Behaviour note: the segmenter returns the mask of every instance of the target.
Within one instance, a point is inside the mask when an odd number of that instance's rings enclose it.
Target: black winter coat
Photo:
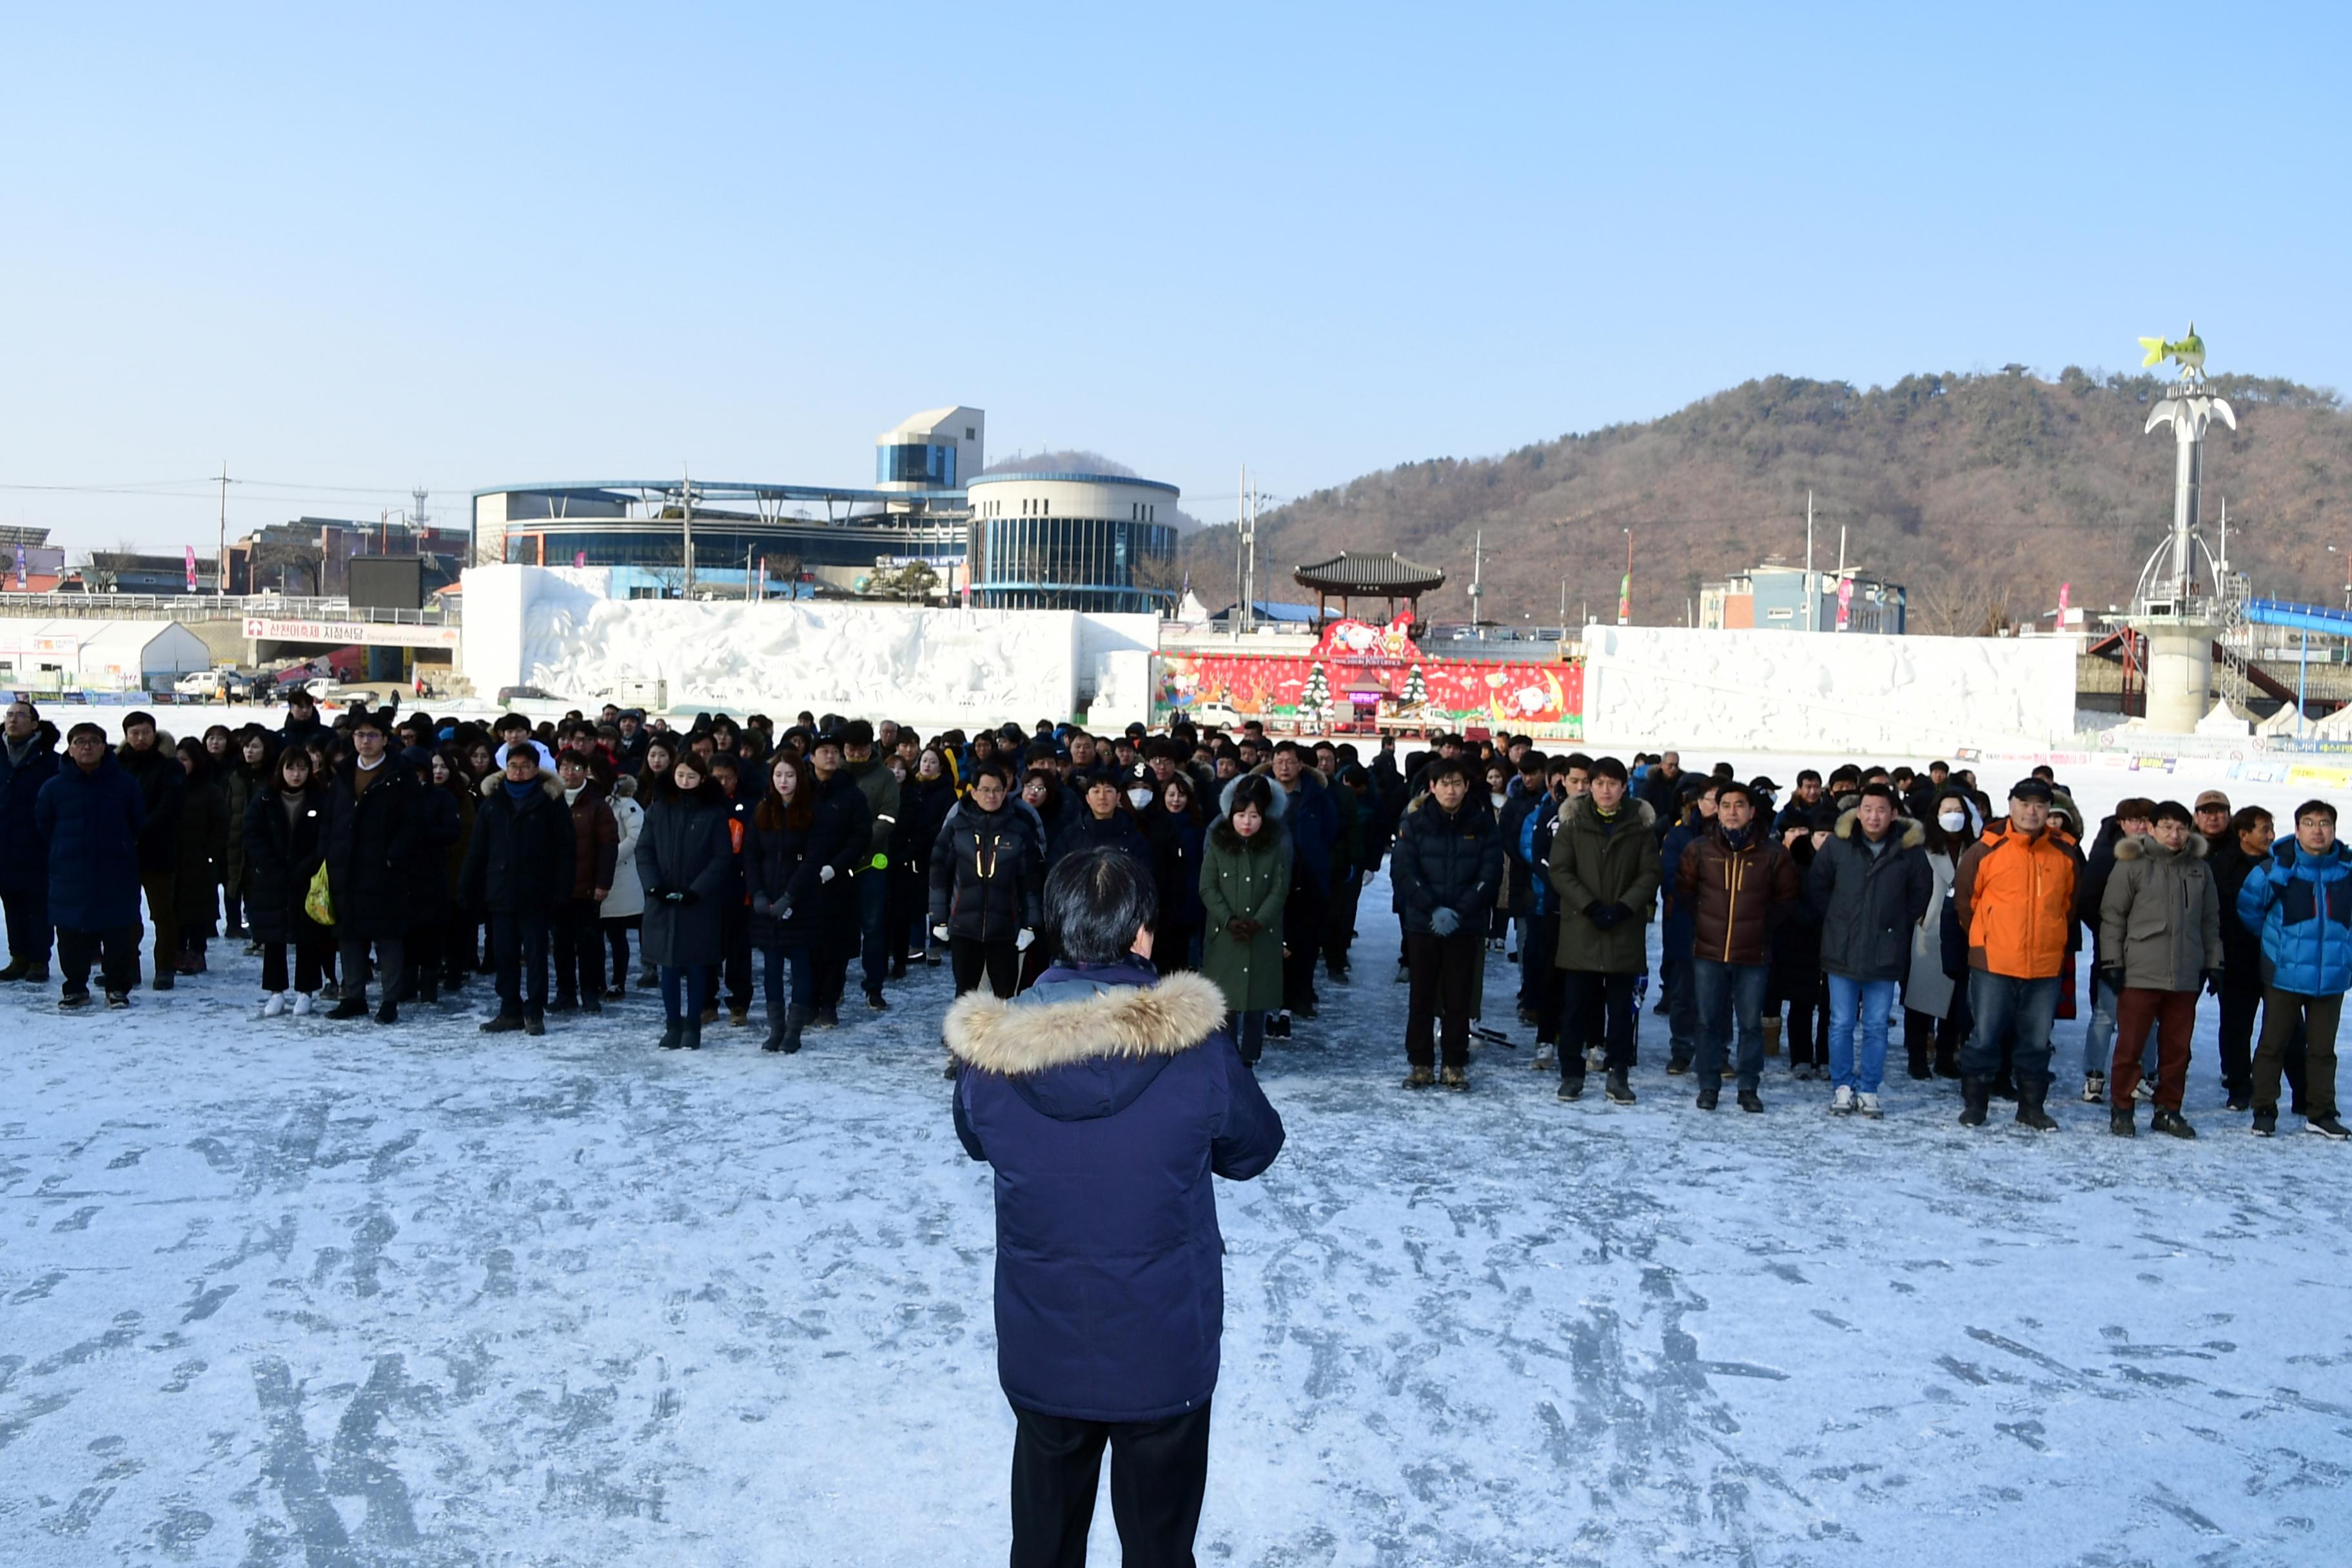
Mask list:
[[[409,919],[412,929],[438,925],[447,920],[453,904],[449,868],[451,853],[457,850],[467,827],[457,799],[449,790],[428,783],[424,783],[415,795],[416,851],[411,861]]]
[[[175,839],[173,900],[175,914],[182,936],[209,938],[216,934],[217,891],[226,875],[228,835],[232,829],[226,795],[216,773],[205,763],[198,763],[201,773],[187,776],[182,794],[180,817]]]
[[[315,785],[305,790],[289,820],[283,796],[274,788],[257,793],[248,806],[242,830],[247,881],[243,916],[251,940],[266,943],[284,943],[325,934],[326,929],[310,922],[303,910],[310,882],[323,858],[325,827],[329,808],[328,792]]]
[[[46,891],[47,881],[47,845],[35,824],[34,805],[41,786],[59,773],[58,731],[44,719],[28,740],[21,761],[11,761],[5,743],[0,742],[0,891],[15,894]]]
[[[138,839],[139,871],[142,878],[173,874],[178,865],[178,830],[184,800],[185,774],[168,739],[159,732],[154,745],[144,752],[133,751],[127,743],[116,749],[116,763],[140,788],[144,814]]]
[[[1445,814],[1432,796],[1422,797],[1401,821],[1391,854],[1391,877],[1396,888],[1401,923],[1407,933],[1432,933],[1431,916],[1438,908],[1451,909],[1458,919],[1457,932],[1475,932],[1482,940],[1503,879],[1503,849],[1489,800],[1472,793],[1454,814]]]
[[[659,967],[682,967],[719,963],[723,956],[724,900],[737,876],[730,829],[730,806],[708,779],[692,796],[667,795],[649,807],[638,843],[637,864],[646,899],[642,939],[644,962]],[[685,893],[684,903],[668,902],[666,894]]]
[[[1822,921],[1821,966],[1828,973],[1858,981],[1902,981],[1908,973],[1912,932],[1934,897],[1934,873],[1923,850],[1924,829],[1910,818],[1895,817],[1884,847],[1874,855],[1865,846],[1854,809],[1848,809],[1815,856],[1807,879],[1807,898]]]
[[[830,886],[820,881],[823,858],[811,853],[818,840],[815,822],[802,827],[761,828],[754,819],[742,859],[751,912],[750,937],[752,945],[764,951],[806,946],[814,940],[827,900],[819,891]]]
[[[414,859],[417,857],[415,800],[421,789],[413,773],[389,756],[381,765],[384,775],[361,794],[355,789],[356,762],[347,763],[337,772],[329,817],[326,856],[338,942],[399,940],[406,931]]]
[[[98,766],[87,773],[69,761],[42,788],[35,802],[35,826],[47,845],[49,919],[56,927],[98,932],[139,925],[141,891],[137,838],[146,813],[140,789],[111,754],[102,754]]]
[[[1133,817],[1125,809],[1115,809],[1108,818],[1096,818],[1091,811],[1081,805],[1074,809],[1065,808],[1062,826],[1045,862],[1049,869],[1072,855],[1088,849],[1108,848],[1125,855],[1148,872],[1153,860],[1150,849]]]
[[[1160,900],[1160,915],[1162,922],[1189,930],[1199,928],[1206,918],[1200,889],[1206,826],[1192,815],[1179,816],[1161,811],[1157,817],[1153,872]]]
[[[570,900],[574,868],[575,833],[559,778],[542,772],[530,793],[520,804],[506,788],[503,774],[493,774],[484,780],[460,881],[459,900],[467,908],[486,910],[494,914],[551,914]],[[457,821],[455,802],[446,802],[452,829]]]
[[[1010,803],[989,814],[967,798],[951,810],[931,851],[929,915],[931,925],[947,924],[952,937],[986,942],[1012,942],[1023,928],[1036,929],[1042,919],[1043,861],[1036,846],[1034,819]]]

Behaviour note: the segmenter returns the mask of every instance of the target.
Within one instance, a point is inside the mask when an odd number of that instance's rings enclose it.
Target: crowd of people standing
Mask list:
[[[1966,771],[1849,766],[1793,783],[1684,772],[1675,752],[1621,759],[1445,735],[1420,752],[1176,726],[1097,736],[1072,724],[921,734],[867,719],[702,716],[683,731],[618,708],[540,723],[511,712],[486,724],[354,710],[329,722],[298,692],[279,727],[216,725],[173,742],[142,710],[125,715],[119,746],[94,722],[57,729],[20,700],[0,729],[0,884],[11,952],[0,982],[46,981],[54,952],[64,1008],[128,1005],[139,984],[142,905],[155,990],[205,970],[220,941],[260,959],[260,1013],[399,1023],[403,1005],[442,1002],[488,976],[498,1000],[482,1030],[541,1035],[549,1018],[658,992],[664,1048],[695,1049],[720,1017],[745,1028],[763,994],[766,1049],[797,1052],[808,1030],[838,1028],[853,971],[870,1013],[913,965],[948,965],[956,992],[1012,996],[1035,984],[1055,951],[1041,893],[1054,867],[1087,850],[1124,856],[1154,889],[1156,970],[1198,970],[1220,988],[1245,1064],[1318,1015],[1319,985],[1350,979],[1361,890],[1385,860],[1399,928],[1406,1089],[1467,1089],[1472,1039],[1504,1037],[1482,1020],[1490,962],[1517,964],[1517,1013],[1567,1101],[1598,1071],[1608,1101],[1633,1101],[1639,1011],[1654,993],[1668,1035],[1666,1075],[1692,1079],[1695,1105],[1761,1110],[1765,1058],[1784,1049],[1790,1080],[1827,1079],[1831,1111],[1875,1118],[1896,1021],[1912,1078],[1957,1077],[1969,1126],[2003,1099],[2028,1127],[2052,1127],[2053,1030],[2086,994],[2083,1098],[2109,1103],[2118,1134],[2148,1098],[2157,1131],[2193,1137],[2180,1109],[2199,994],[2216,995],[2228,1104],[2274,1131],[2283,1083],[2309,1128],[2336,1137],[2332,1038],[2352,973],[2352,865],[2324,800],[2299,805],[2284,839],[2263,807],[2126,799],[2108,819],[2087,823],[2045,767],[1994,802]]]

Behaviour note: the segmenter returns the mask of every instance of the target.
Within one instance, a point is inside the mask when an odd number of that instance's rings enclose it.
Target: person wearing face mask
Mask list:
[[[1800,895],[1794,866],[1785,848],[1762,827],[1753,788],[1733,782],[1719,786],[1714,823],[1683,852],[1677,865],[1676,903],[1690,913],[1695,955],[1688,980],[1697,1017],[1697,1109],[1713,1111],[1717,1106],[1727,1057],[1737,1026],[1738,1102],[1744,1111],[1761,1112],[1760,1079],[1764,1055],[1761,1014],[1769,973],[1770,936]]]
[[[1929,907],[1913,929],[1910,958],[1903,991],[1906,1053],[1911,1078],[1958,1077],[1957,1051],[1967,1027],[1964,946],[1950,913],[1952,886],[1958,862],[1976,840],[1970,805],[1958,790],[1948,790],[1937,800],[1922,846],[1933,879]]]
[[[2153,832],[2120,840],[2101,903],[2102,983],[2118,994],[2114,1079],[2120,1087],[2127,1072],[2136,1070],[2152,1025],[2161,1054],[2152,1129],[2180,1139],[2196,1137],[2180,1111],[2200,991],[2217,985],[2223,963],[2217,889],[2210,868],[2204,864],[2209,848],[2187,805],[2168,800],[2152,809]],[[2111,1108],[2111,1131],[2119,1136],[2135,1136],[2133,1098],[2118,1091]]]
[[[2117,846],[2126,839],[2151,835],[2156,802],[2143,797],[2127,797],[2118,802],[2114,814],[2105,820],[2087,854],[2076,888],[2075,910],[2078,920],[2089,926],[2093,933],[2092,1016],[2085,1028],[2083,1059],[2084,1080],[2082,1100],[2095,1105],[2105,1100],[2116,1027],[2117,995],[2102,980],[2106,968],[2101,912],[2105,888],[2116,868]],[[2141,1091],[2141,1074],[2137,1071],[2115,1086],[2117,1098],[2127,1101]]]
[[[2047,831],[2053,790],[2043,779],[2028,777],[2011,787],[2008,817],[1988,824],[1982,839],[1967,852],[1956,871],[1953,900],[1956,916],[1967,934],[1972,1026],[1962,1058],[1963,1127],[1983,1126],[2002,1042],[2012,1034],[2020,1123],[2038,1131],[2054,1131],[2057,1124],[2043,1110],[2050,1082],[2050,1036],[2063,964],[2075,925],[2074,895],[2083,859],[2074,845]]]

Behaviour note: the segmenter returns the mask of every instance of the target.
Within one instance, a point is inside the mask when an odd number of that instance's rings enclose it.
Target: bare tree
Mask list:
[[[1908,588],[1907,630],[1927,635],[1955,637],[1992,637],[2011,625],[2004,587],[1979,575],[1956,573],[1933,574],[1926,584]]]

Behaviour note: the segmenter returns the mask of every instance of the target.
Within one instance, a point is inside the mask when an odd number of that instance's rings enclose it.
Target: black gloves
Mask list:
[[[2119,996],[2124,986],[2125,972],[2123,964],[2117,961],[2100,964],[2097,972],[2101,984],[2113,995]]]
[[[1606,931],[1628,918],[1633,911],[1622,902],[1604,902],[1596,900],[1586,906],[1582,911],[1591,921],[1601,929]]]
[[[2223,970],[2217,968],[2209,968],[2203,972],[2203,981],[2206,991],[2210,994],[2218,997],[2221,994],[2224,973]]]
[[[772,901],[767,894],[761,893],[751,896],[750,907],[753,914],[764,917],[773,912]]]

